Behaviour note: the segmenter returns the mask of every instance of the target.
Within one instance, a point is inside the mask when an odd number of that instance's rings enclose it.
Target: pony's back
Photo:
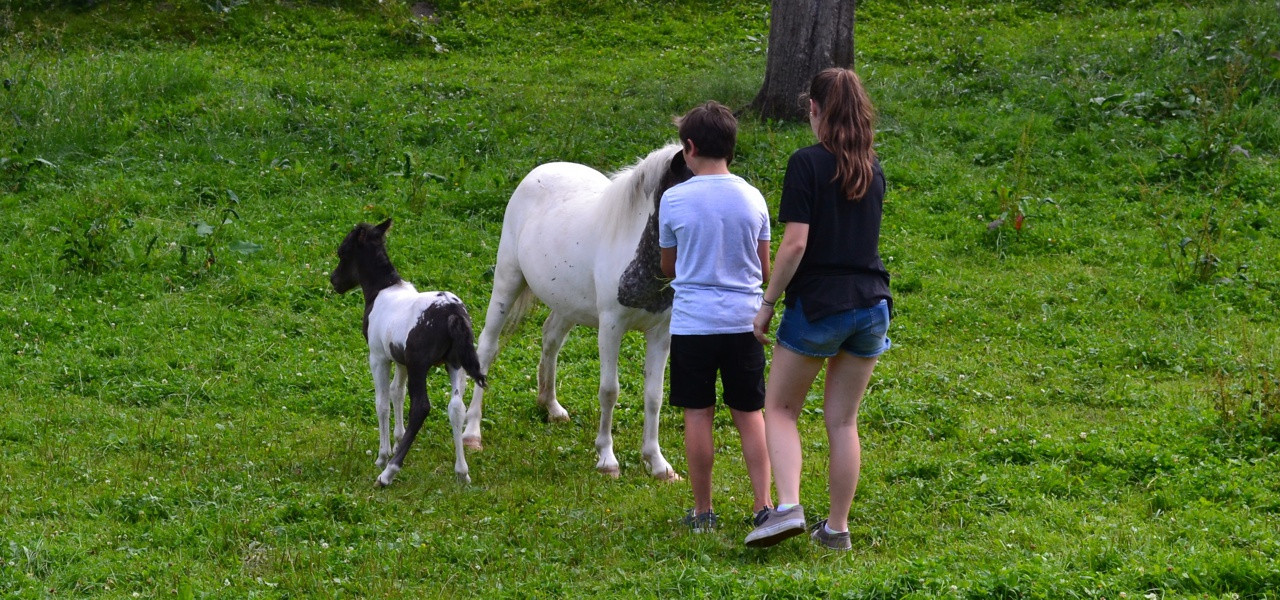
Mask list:
[[[592,206],[611,181],[599,171],[581,164],[565,162],[553,162],[538,166],[523,178],[509,200],[504,217],[504,232],[508,226],[522,224],[530,213],[539,214],[547,210],[562,209],[582,210]]]

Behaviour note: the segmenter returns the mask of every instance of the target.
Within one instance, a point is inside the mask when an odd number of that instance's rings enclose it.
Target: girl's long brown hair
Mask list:
[[[838,159],[835,181],[840,181],[847,198],[858,201],[865,195],[874,175],[874,108],[858,76],[851,70],[840,68],[829,68],[820,72],[811,82],[809,97],[817,103],[819,112],[817,132],[820,143]]]

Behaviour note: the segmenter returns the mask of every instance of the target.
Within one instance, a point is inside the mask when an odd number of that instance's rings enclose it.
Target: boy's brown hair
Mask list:
[[[687,141],[692,140],[697,149],[699,156],[710,158],[724,158],[727,162],[732,163],[736,143],[737,121],[729,107],[714,101],[709,101],[690,110],[683,116],[675,119],[681,144],[687,151]]]

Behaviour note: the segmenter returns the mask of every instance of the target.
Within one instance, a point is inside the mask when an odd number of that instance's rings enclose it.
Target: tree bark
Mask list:
[[[787,120],[803,120],[807,115],[807,107],[800,103],[801,95],[806,92],[812,77],[825,68],[834,67],[853,68],[854,32],[856,0],[771,0],[771,22],[765,78],[762,87],[750,106],[764,118]]]

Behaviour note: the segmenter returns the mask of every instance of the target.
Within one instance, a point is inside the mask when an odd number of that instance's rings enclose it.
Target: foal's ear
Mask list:
[[[376,226],[375,229],[381,234],[385,234],[387,230],[391,227],[392,223],[392,218],[388,218],[388,219]]]

